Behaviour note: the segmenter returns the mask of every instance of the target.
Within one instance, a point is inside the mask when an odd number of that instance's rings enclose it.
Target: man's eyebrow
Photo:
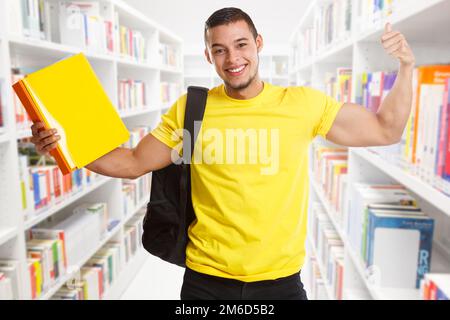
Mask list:
[[[234,40],[235,44],[237,42],[244,41],[248,41],[248,38],[242,37],[244,38],[240,38],[236,40]],[[221,46],[219,47],[224,47],[224,45],[217,43],[213,43],[211,47],[213,48],[214,47]]]

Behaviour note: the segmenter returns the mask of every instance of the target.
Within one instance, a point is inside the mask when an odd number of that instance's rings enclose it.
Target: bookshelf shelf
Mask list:
[[[144,198],[132,213],[125,218],[103,237],[101,241],[76,264],[68,267],[68,272],[59,279],[46,293],[42,294],[39,300],[46,300],[50,298],[67,282],[72,279],[84,264],[100,249],[109,241],[119,233],[122,228],[137,212],[139,210],[148,202]]]
[[[19,230],[15,227],[10,227],[12,228],[4,228],[0,229],[0,245],[1,245],[7,242],[13,238],[17,235],[17,230]]]
[[[0,132],[0,144],[2,144],[10,141],[10,134],[5,132]]]
[[[406,187],[414,193],[421,196],[421,197],[441,211],[450,216],[450,197],[432,186],[432,185],[413,175],[402,169],[397,165],[390,163],[380,156],[366,149],[356,148],[351,151],[352,152],[380,170]]]
[[[372,283],[371,282],[361,257],[354,250],[351,246],[345,232],[342,229],[342,228],[336,219],[336,212],[331,207],[324,195],[324,193],[312,178],[311,183],[313,191],[317,196],[324,208],[329,218],[344,244],[345,251],[363,282],[368,291],[373,299],[382,300],[416,300],[420,299],[420,293],[418,289],[407,289],[385,288],[381,288]],[[434,272],[443,272],[446,270],[450,270],[450,262],[442,252],[443,250],[440,245],[436,243],[433,250],[431,267]]]
[[[8,221],[8,225],[0,229],[0,258],[17,260],[19,264],[18,274],[20,278],[19,299],[31,299],[31,281],[28,268],[26,232],[50,218],[57,220],[84,202],[108,202],[110,217],[121,221],[98,245],[92,252],[87,253],[80,265],[89,259],[92,254],[112,238],[123,246],[126,223],[138,209],[145,206],[147,199],[143,199],[131,214],[124,217],[127,213],[121,212],[129,198],[133,188],[126,188],[121,179],[106,177],[98,177],[93,182],[63,199],[37,211],[30,208],[22,211],[21,180],[23,168],[19,166],[20,160],[18,149],[21,140],[31,136],[31,129],[16,123],[17,111],[12,90],[12,69],[17,68],[22,73],[51,64],[70,55],[82,52],[86,55],[113,104],[118,107],[123,96],[119,95],[119,85],[121,80],[142,81],[145,85],[145,101],[144,108],[121,110],[120,115],[129,131],[142,126],[156,127],[163,111],[161,106],[168,108],[180,93],[183,85],[183,73],[182,62],[183,42],[179,37],[145,16],[122,0],[87,0],[83,2],[98,4],[97,16],[106,22],[106,42],[96,49],[91,49],[94,42],[88,41],[83,45],[71,45],[63,43],[83,43],[71,33],[63,39],[63,27],[60,23],[61,11],[50,6],[43,9],[44,25],[50,22],[51,32],[41,32],[35,37],[26,36],[27,28],[33,28],[36,35],[36,25],[29,21],[28,27],[24,27],[24,20],[32,18],[22,15],[21,1],[13,0],[0,1],[0,76],[3,118],[8,130],[0,127],[0,221]],[[145,257],[143,250],[120,274],[121,284],[117,289],[111,289],[108,295],[117,297],[133,276]],[[77,268],[73,268],[39,299],[48,299],[76,272]],[[163,100],[160,92],[174,83],[168,103]],[[127,48],[128,41],[124,38],[132,33],[138,40]],[[95,32],[91,34],[85,33],[84,39],[95,37],[100,40]],[[61,3],[50,0],[43,0],[51,4]],[[139,38],[145,45],[140,48]],[[124,26],[123,38],[120,36]],[[165,64],[179,65],[174,67]]]
[[[115,226],[112,230],[108,232],[96,246],[87,253],[84,256],[77,264],[68,267],[68,272],[59,279],[55,284],[39,297],[39,300],[47,300],[53,296],[66,282],[73,278],[81,267],[101,248],[117,234],[122,227],[123,223],[119,223],[119,224]]]
[[[127,111],[121,112],[119,114],[121,118],[126,118],[138,116],[143,115],[150,113],[159,111],[159,108],[157,107],[149,107],[145,108],[134,110]]]
[[[352,68],[351,94],[352,102],[360,98],[358,77],[365,73],[381,71],[393,71],[398,69],[398,62],[384,53],[380,40],[386,22],[390,22],[395,30],[399,30],[404,34],[416,57],[416,65],[450,64],[450,42],[442,37],[440,30],[450,30],[450,21],[447,16],[450,9],[450,0],[434,0],[430,1],[410,0],[396,0],[385,2],[383,11],[377,13],[366,6],[372,2],[351,0],[351,16],[346,16],[346,23],[351,20],[351,27],[340,25],[340,30],[333,30],[333,23],[315,14],[329,9],[330,2],[315,0],[310,5],[291,36],[291,53],[289,59],[289,83],[293,85],[306,85],[324,91],[330,89],[330,78],[335,76],[338,68]],[[416,167],[391,155],[388,150],[381,155],[376,153],[378,148],[349,148],[348,167],[348,180],[345,184],[347,195],[349,186],[354,182],[371,183],[383,183],[388,181],[405,186],[417,200],[422,210],[435,220],[435,228],[430,272],[450,273],[450,250],[447,249],[450,242],[450,183],[430,173],[427,177],[422,171],[420,176]],[[421,299],[420,290],[407,290],[377,287],[359,253],[353,251],[347,231],[339,221],[345,221],[346,211],[336,213],[316,181],[311,181],[312,196],[322,204],[337,232],[344,243],[344,296],[351,299],[361,297],[365,299]],[[329,29],[317,28],[316,24],[327,22]]]
[[[134,278],[148,257],[148,253],[141,247],[135,254],[129,262],[125,265],[124,269],[120,274],[118,278],[111,286],[103,296],[103,300],[118,300],[129,284]]]
[[[28,229],[34,226],[68,206],[78,200],[84,196],[101,187],[115,178],[109,177],[101,177],[96,181],[82,189],[73,194],[68,198],[59,203],[52,206],[48,208],[47,207],[30,214],[33,217],[24,222],[24,230]]]

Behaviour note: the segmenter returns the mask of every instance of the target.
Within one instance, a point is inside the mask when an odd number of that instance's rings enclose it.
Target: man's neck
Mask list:
[[[252,81],[250,85],[243,89],[235,89],[231,88],[225,84],[225,90],[228,96],[235,99],[244,100],[250,99],[255,97],[261,93],[264,87],[264,83],[257,77]]]

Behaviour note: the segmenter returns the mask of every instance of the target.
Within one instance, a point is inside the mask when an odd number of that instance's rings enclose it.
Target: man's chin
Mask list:
[[[225,82],[227,86],[228,87],[234,90],[241,90],[247,88],[251,83],[251,79],[244,82],[237,83],[233,83],[226,81]]]

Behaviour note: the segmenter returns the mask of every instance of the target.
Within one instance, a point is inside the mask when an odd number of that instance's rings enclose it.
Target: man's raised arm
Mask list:
[[[326,137],[326,139],[341,145],[353,147],[376,146],[389,145],[399,142],[409,117],[412,103],[412,78],[415,62],[414,56],[405,38],[400,32],[392,31],[390,23],[385,26],[385,31],[381,39],[382,44],[386,52],[399,60],[400,64],[396,80],[393,87],[381,104],[377,113],[373,113],[359,105],[351,103],[345,103],[339,111],[333,124]]]

